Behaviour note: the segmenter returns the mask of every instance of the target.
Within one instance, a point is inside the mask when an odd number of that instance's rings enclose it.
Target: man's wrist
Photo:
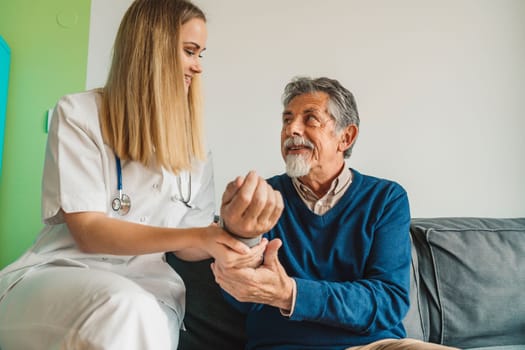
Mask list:
[[[240,236],[232,232],[228,229],[222,216],[221,216],[219,217],[218,218],[218,223],[221,228],[235,238],[240,241],[247,245],[250,248],[256,245],[261,241],[262,235],[259,235],[255,237],[252,237],[248,238]]]
[[[292,278],[290,278],[291,284],[291,295],[287,292],[288,295],[285,300],[286,307],[280,309],[281,316],[282,315],[290,318],[294,311],[296,298],[297,288],[295,280]]]

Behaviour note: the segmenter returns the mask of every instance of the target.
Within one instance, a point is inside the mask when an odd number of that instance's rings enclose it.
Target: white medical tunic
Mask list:
[[[195,162],[191,174],[182,172],[179,184],[177,176],[164,169],[147,168],[135,161],[122,161],[122,191],[130,197],[131,209],[127,215],[121,216],[112,210],[111,201],[118,196],[115,152],[103,142],[98,118],[101,99],[96,90],[65,96],[57,103],[49,131],[42,185],[42,214],[45,225],[31,248],[15,262],[0,271],[0,302],[13,286],[31,271],[52,266],[70,266],[110,270],[134,281],[155,296],[157,300],[173,309],[182,323],[185,301],[185,289],[182,279],[166,262],[162,253],[133,256],[90,254],[80,252],[61,215],[61,207],[66,213],[89,211],[103,212],[112,217],[140,224],[165,227],[196,227],[209,225],[212,221],[215,208],[213,178],[211,157],[209,153],[205,162]],[[190,209],[180,200],[181,196],[187,200],[191,182]]]

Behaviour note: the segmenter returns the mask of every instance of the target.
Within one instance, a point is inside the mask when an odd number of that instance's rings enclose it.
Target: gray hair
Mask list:
[[[295,77],[286,85],[282,97],[282,103],[285,108],[290,103],[292,99],[300,95],[320,92],[324,92],[329,96],[328,107],[328,111],[335,121],[335,128],[336,132],[340,132],[349,125],[354,124],[359,127],[360,120],[355,99],[352,93],[340,84],[337,80],[324,77],[317,78],[301,77]],[[352,152],[353,144],[344,152],[344,158],[349,158]]]

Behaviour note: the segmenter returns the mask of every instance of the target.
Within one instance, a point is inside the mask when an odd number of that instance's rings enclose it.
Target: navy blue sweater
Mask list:
[[[408,198],[403,188],[395,182],[364,175],[352,169],[353,175],[352,184],[337,204],[323,215],[318,215],[309,210],[297,193],[288,175],[281,175],[270,178],[268,182],[283,195],[285,209],[275,228],[266,235],[268,239],[279,238],[284,242],[279,252],[279,259],[288,274],[296,280],[297,294],[295,308],[290,318],[282,316],[278,309],[270,306],[236,302],[229,298],[237,307],[247,313],[248,349],[343,349],[349,346],[369,343],[384,338],[401,338],[406,335],[401,322],[408,309],[409,299],[409,284],[410,252],[409,229],[410,219]]]

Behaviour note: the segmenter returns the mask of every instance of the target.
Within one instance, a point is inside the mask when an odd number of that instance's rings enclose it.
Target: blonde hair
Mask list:
[[[186,0],[135,0],[122,19],[114,44],[112,64],[105,87],[101,89],[103,101],[100,116],[101,130],[105,141],[121,159],[138,161],[146,166],[155,164],[177,173],[182,170],[189,170],[193,159],[204,159],[201,89],[199,76],[194,76],[187,95],[184,86],[184,74],[180,58],[182,46],[179,35],[181,26],[193,18],[198,18],[206,21],[204,13],[196,6]]]

